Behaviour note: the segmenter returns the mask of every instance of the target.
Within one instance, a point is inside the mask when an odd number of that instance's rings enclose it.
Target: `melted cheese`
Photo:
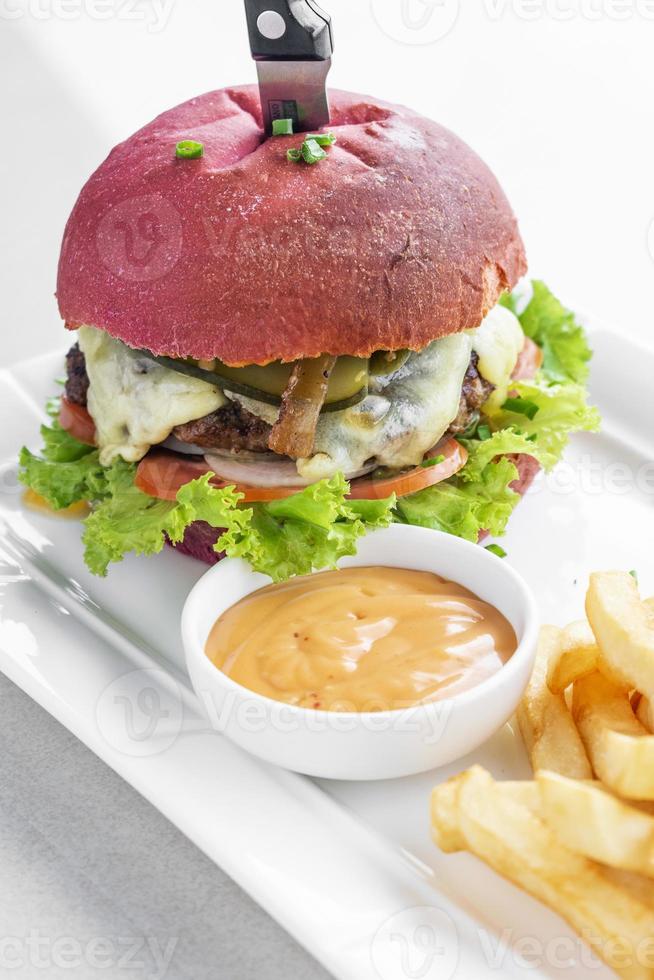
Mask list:
[[[497,305],[485,318],[479,328],[472,332],[472,348],[479,358],[477,367],[480,375],[495,386],[496,390],[491,397],[491,401],[501,404],[506,398],[510,380],[525,339],[519,320],[509,309]]]
[[[151,446],[165,440],[175,426],[203,417],[221,406],[225,400],[221,390],[204,382],[164,367],[138,353],[99,329],[83,325],[78,332],[79,345],[85,356],[89,380],[88,409],[95,422],[101,464],[108,465],[120,455],[127,461],[136,461],[142,458]]]
[[[443,434],[458,411],[463,380],[471,355],[471,338],[462,333],[436,341],[420,352],[412,354],[403,368],[387,379],[372,379],[371,394],[359,404],[343,412],[322,414],[318,423],[313,457],[297,461],[298,471],[303,478],[317,480],[341,470],[346,474],[360,470],[368,460],[375,459],[379,465],[399,468],[417,464]]]
[[[347,475],[360,471],[372,459],[379,465],[398,468],[416,465],[430,448],[435,445],[457,415],[463,381],[472,351],[477,352],[479,373],[497,387],[488,403],[503,403],[524,338],[518,319],[508,310],[497,305],[477,329],[438,340],[412,356],[400,370],[388,378],[371,378],[370,394],[360,404],[342,412],[321,414],[317,429],[313,456],[297,461],[297,471],[305,481],[312,482],[341,471]],[[101,461],[105,466],[118,456],[133,462],[143,457],[150,447],[165,440],[176,425],[203,417],[223,405],[226,398],[218,388],[162,366],[91,326],[79,329],[79,344],[85,355],[89,380],[88,408],[96,424]],[[229,394],[251,412],[273,425],[278,415],[278,408],[251,399]]]
[[[388,379],[371,379],[371,394],[358,405],[340,413],[323,413],[318,423],[313,456],[297,461],[297,469],[302,478],[312,482],[341,471],[347,475],[361,470],[367,461],[373,459],[380,465],[399,468],[417,464],[445,432],[458,411],[463,380],[472,351],[477,352],[479,373],[498,388],[491,397],[505,401],[511,375],[524,342],[524,335],[517,317],[506,308],[497,305],[476,330],[444,338],[413,354],[403,368]],[[237,397],[247,410],[273,424],[278,416],[278,409],[247,398]]]
[[[311,482],[330,477],[341,470],[346,476],[361,471],[369,460],[374,460],[380,465],[399,468],[416,465],[445,432],[458,411],[463,379],[471,356],[472,338],[467,334],[458,334],[434,342],[422,351],[414,353],[400,370],[388,378],[370,378],[370,395],[357,405],[341,412],[323,413],[318,421],[312,457],[297,460],[297,469],[302,479]],[[230,395],[252,413],[273,425],[279,409],[242,396]]]

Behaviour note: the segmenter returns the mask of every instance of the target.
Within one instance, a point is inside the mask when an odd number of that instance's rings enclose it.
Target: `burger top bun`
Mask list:
[[[473,151],[446,129],[406,108],[343,91],[331,91],[331,130],[338,139],[323,161],[312,165],[287,161],[286,150],[301,145],[303,135],[263,139],[258,89],[251,85],[210,92],[166,112],[117,147],[85,184],[66,226],[58,270],[58,303],[68,327],[93,324],[130,345],[161,355],[221,360],[233,366],[322,355],[368,355],[379,349],[420,348],[439,337],[477,326],[504,290],[512,287],[526,269],[524,249],[510,205],[493,175]],[[200,159],[176,159],[175,145],[186,138],[202,142],[205,151]]]

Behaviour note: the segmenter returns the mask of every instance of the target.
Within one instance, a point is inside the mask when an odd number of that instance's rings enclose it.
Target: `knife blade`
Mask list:
[[[245,0],[245,4],[251,50],[257,69],[265,132],[271,135],[273,119],[292,118],[295,132],[319,129],[330,122],[326,83],[333,51],[333,37],[330,17],[312,0]]]

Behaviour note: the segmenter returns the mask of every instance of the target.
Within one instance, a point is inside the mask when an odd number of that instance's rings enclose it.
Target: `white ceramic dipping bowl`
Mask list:
[[[510,660],[493,676],[472,689],[453,697],[408,709],[380,712],[330,712],[282,704],[247,689],[230,679],[209,660],[203,648],[217,617],[243,597],[271,582],[268,577],[254,571],[241,559],[225,559],[212,568],[198,581],[188,597],[182,615],[182,634],[190,680],[214,727],[249,752],[276,765],[313,776],[338,779],[365,780],[401,777],[445,765],[473,751],[495,733],[514,713],[533,669],[538,631],[538,615],[534,597],[524,580],[505,562],[483,548],[447,534],[412,526],[394,525],[360,539],[357,555],[340,560],[340,567],[379,565],[429,571],[462,585],[497,608],[512,624],[518,639],[518,648]]]

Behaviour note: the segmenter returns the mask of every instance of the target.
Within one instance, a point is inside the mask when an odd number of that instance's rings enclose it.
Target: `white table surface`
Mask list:
[[[334,18],[337,49],[330,84],[414,105],[459,132],[497,172],[519,217],[533,270],[571,303],[592,311],[624,332],[653,343],[654,211],[654,66],[654,3],[638,0],[409,0],[324,0]],[[3,314],[0,365],[62,345],[62,335],[53,296],[57,256],[64,223],[83,181],[117,142],[161,110],[203,90],[253,79],[241,0],[104,0],[0,0],[0,80],[3,146],[0,155],[0,274]],[[319,978],[326,974],[229,880],[144,801],[4,678],[0,682],[0,938],[35,934],[85,939],[89,936],[179,938],[167,978]],[[139,978],[154,974],[152,959],[146,968],[51,969],[27,964],[12,977]]]

